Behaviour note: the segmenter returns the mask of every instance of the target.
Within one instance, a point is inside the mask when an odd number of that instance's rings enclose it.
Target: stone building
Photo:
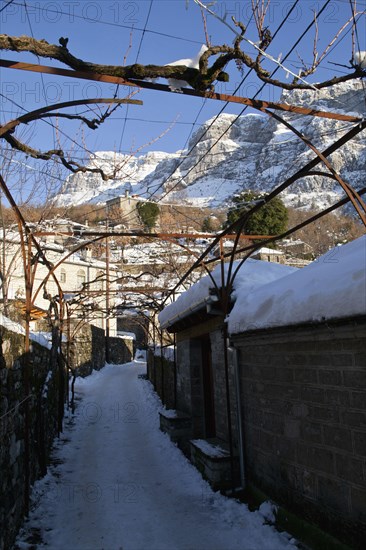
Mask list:
[[[273,249],[265,247],[262,247],[256,251],[252,256],[252,258],[256,259],[270,262],[274,262],[283,264],[286,263],[286,256],[282,250]]]
[[[55,274],[61,287],[73,318],[78,318],[82,315],[88,323],[105,330],[106,326],[107,309],[106,298],[107,272],[106,262],[92,257],[91,251],[87,249],[73,253],[63,244],[56,242],[55,233],[39,241],[50,263],[56,266],[61,260],[65,259],[55,270]],[[21,308],[25,298],[25,281],[19,234],[14,231],[8,230],[1,241],[3,252],[4,266],[0,265],[1,273],[7,272],[6,296],[4,296],[4,284],[0,287],[1,299],[19,303]],[[37,293],[34,303],[35,307],[42,311],[47,311],[50,305],[49,300],[44,295],[58,296],[58,288],[53,278],[49,277],[45,285],[44,283],[49,272],[47,267],[34,250],[33,255],[36,267],[33,286],[33,297]],[[119,271],[115,264],[109,264],[109,288],[110,292],[109,305],[110,310],[113,310],[117,296],[118,287],[117,283]],[[113,314],[108,320],[110,335],[115,336],[117,331],[116,319]]]
[[[121,226],[131,230],[142,230],[143,226],[137,210],[138,203],[146,201],[144,197],[137,195],[131,195],[127,189],[124,195],[118,196],[106,201],[106,215],[111,223],[116,223]],[[159,203],[159,213],[153,230],[159,230],[162,224],[165,230],[170,223],[176,232],[177,228],[194,231],[200,229],[201,223],[195,226],[195,220],[194,216],[198,214],[201,219],[202,215],[202,209],[185,205],[180,207],[173,205]],[[193,221],[189,221],[194,227],[187,225],[187,210],[192,217]]]
[[[141,229],[142,227],[141,221],[138,214],[137,205],[143,199],[136,195],[131,195],[127,189],[124,195],[116,197],[107,201],[106,204],[106,211],[108,218],[118,221],[118,223],[129,229]]]
[[[282,243],[281,247],[284,252],[291,257],[294,257],[308,260],[314,257],[314,248],[307,243],[299,239],[294,240],[286,239]]]
[[[212,445],[211,449],[220,447],[223,453],[227,452],[228,447],[233,447],[236,455],[238,449],[235,409],[235,394],[232,380],[233,376],[232,369],[226,362],[225,346],[226,336],[224,328],[225,313],[219,307],[216,295],[212,291],[213,284],[210,277],[206,276],[194,285],[175,302],[166,308],[159,316],[160,325],[176,335],[177,342],[176,361],[176,407],[180,415],[187,415],[190,420],[190,430],[187,434],[187,439],[204,440]],[[243,264],[234,283],[234,295],[239,291],[251,293],[256,287],[292,273],[297,270],[287,266],[255,260],[250,260]],[[227,485],[230,481],[230,471],[224,469],[214,480],[215,485]],[[215,281],[220,286],[221,276],[221,266],[217,266],[211,274]],[[196,448],[196,443],[187,444],[183,441],[183,446],[188,454]],[[228,420],[228,409],[231,410],[230,427]],[[162,376],[168,381],[169,374]],[[205,448],[210,448],[208,443]]]
[[[326,255],[311,264],[284,277],[248,290],[243,285],[235,290],[236,298],[224,330],[224,317],[220,316],[207,291],[197,296],[197,288],[192,287],[185,298],[166,308],[160,316],[162,326],[176,334],[177,344],[175,415],[171,413],[161,419],[162,428],[175,439],[215,487],[227,486],[230,482],[271,499],[287,510],[333,534],[354,548],[362,548],[366,535],[366,424],[366,236],[336,249],[337,262],[329,262]],[[225,334],[230,336],[230,348],[225,351]]]

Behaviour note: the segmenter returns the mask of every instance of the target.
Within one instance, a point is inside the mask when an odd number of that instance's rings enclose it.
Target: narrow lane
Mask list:
[[[286,534],[277,533],[271,526],[265,525],[263,516],[258,512],[251,513],[245,506],[212,491],[194,467],[158,428],[157,399],[148,382],[137,378],[145,369],[145,364],[131,363],[123,366],[108,366],[86,379],[78,379],[77,386],[78,407],[75,417],[69,422],[62,440],[56,444],[53,465],[44,479],[37,483],[33,494],[34,508],[18,540],[18,548],[29,548],[30,534],[38,533],[40,538],[35,547],[56,550],[192,550],[264,550],[294,550],[295,546]]]

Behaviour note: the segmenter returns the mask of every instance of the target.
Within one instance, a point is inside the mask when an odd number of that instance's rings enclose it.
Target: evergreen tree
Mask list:
[[[137,203],[137,209],[139,217],[145,228],[150,232],[156,224],[159,214],[159,208],[157,204],[152,202],[145,201],[141,201]]]
[[[202,228],[202,232],[206,232],[206,233],[215,231],[214,230],[214,229],[211,217],[209,216],[203,219],[201,230]]]
[[[288,221],[288,211],[281,199],[275,196],[271,201],[249,216],[242,230],[243,233],[255,235],[276,235],[281,233],[286,230]],[[246,191],[232,198],[232,206],[229,210],[227,216],[226,227],[237,220],[247,211],[251,208],[250,203],[259,200],[266,195],[257,193],[251,191]]]

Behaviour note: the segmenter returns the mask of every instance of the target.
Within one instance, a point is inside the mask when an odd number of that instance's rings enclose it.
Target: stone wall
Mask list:
[[[366,530],[366,317],[356,319],[274,329],[252,331],[232,337],[232,342],[239,351],[239,385],[242,407],[240,414],[243,425],[246,474],[247,483],[260,490],[290,511],[319,526],[355,548],[363,548]],[[207,438],[205,418],[205,399],[202,352],[209,334],[213,380],[213,397],[215,413],[216,437],[228,443],[227,404],[223,332],[219,319],[191,327],[177,334],[177,410],[188,415],[192,422],[192,438]],[[237,455],[237,415],[233,361],[229,354],[228,374],[234,454]],[[157,372],[150,369],[150,379]]]
[[[77,332],[72,341],[70,350],[71,358],[70,365],[77,373],[77,375],[84,376],[88,376],[94,370],[99,370],[105,366],[105,334],[104,330],[89,324],[84,324]]]
[[[176,352],[177,360],[177,409],[191,416],[193,415],[192,404],[192,389],[190,363],[190,340],[182,340],[178,343]]]
[[[366,318],[360,318],[354,321],[248,332],[232,339],[240,351],[240,369],[247,479],[281,504],[338,536],[356,548],[361,547],[366,539]]]
[[[202,344],[199,338],[189,340],[189,361],[188,365],[191,382],[191,390],[190,395],[191,411],[193,430],[193,437],[205,437],[205,427],[204,404],[202,370]],[[180,366],[183,367],[183,361]]]
[[[123,337],[109,337],[109,356],[110,363],[115,364],[123,364],[128,363],[132,361],[134,356],[134,342],[132,338],[128,339],[124,339]]]
[[[51,351],[33,342],[29,354],[24,353],[25,339],[23,335],[11,332],[0,326],[0,495],[0,550],[10,548],[19,529],[25,509],[26,489],[26,478],[31,485],[38,477],[45,474],[47,462],[53,440],[58,430],[60,402],[63,409],[63,396],[59,394],[58,366],[52,360]],[[25,383],[28,372],[29,384]],[[29,448],[29,459],[27,459],[27,448]]]
[[[126,315],[122,316],[117,316],[117,332],[127,332],[134,333],[136,337],[135,346],[136,344],[137,349],[146,349],[147,345],[147,340],[149,320],[146,316],[140,315]]]
[[[147,356],[147,372],[149,380],[152,382],[155,390],[168,410],[175,408],[175,375],[174,373],[175,369],[174,362],[160,355],[154,355],[153,350],[149,348]]]
[[[219,330],[213,331],[210,335],[212,354],[212,363],[214,379],[215,420],[216,424],[216,436],[226,442],[229,441],[228,413],[227,405],[226,374],[225,370],[224,349],[223,332],[221,327]],[[232,433],[234,450],[237,446],[237,412],[235,388],[235,379],[232,360],[228,352],[228,368],[229,390],[229,401],[231,416],[231,427]]]
[[[211,352],[211,360],[213,381],[212,386],[215,419],[216,437],[226,442],[229,442],[228,427],[226,379],[223,340],[222,319],[215,319],[185,331],[178,334],[177,357],[177,409],[192,416],[195,437],[207,437],[205,430],[205,424],[204,383],[202,373],[202,354],[207,344],[207,337],[209,336]],[[237,416],[234,379],[234,374],[231,361],[229,361],[228,369],[231,416],[231,424],[234,448],[237,446]]]

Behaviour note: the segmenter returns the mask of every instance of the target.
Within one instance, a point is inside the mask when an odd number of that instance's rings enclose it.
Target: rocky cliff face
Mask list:
[[[160,152],[153,152],[133,158],[108,152],[96,153],[92,163],[111,172],[111,166],[119,166],[119,179],[106,183],[94,174],[69,176],[63,193],[58,203],[67,204],[78,202],[101,202],[123,193],[125,189],[147,197],[167,194],[164,202],[182,202],[204,206],[220,206],[226,203],[232,195],[246,189],[269,191],[307,163],[314,155],[304,143],[281,123],[261,114],[248,114],[236,119],[234,115],[222,114],[212,125],[210,119],[192,136],[187,150],[171,154]],[[316,91],[311,90],[286,92],[282,95],[281,102],[332,111],[339,111],[365,116],[365,93],[361,82],[351,82],[337,85],[328,90]],[[287,190],[283,198],[288,205],[305,208],[320,208],[330,205],[342,195],[339,185],[330,178],[317,175],[301,179]],[[288,113],[278,112],[280,116],[288,121],[307,137],[322,151],[352,127],[350,123]],[[329,157],[334,167],[344,179],[357,188],[364,184],[366,177],[366,141],[364,132]]]

